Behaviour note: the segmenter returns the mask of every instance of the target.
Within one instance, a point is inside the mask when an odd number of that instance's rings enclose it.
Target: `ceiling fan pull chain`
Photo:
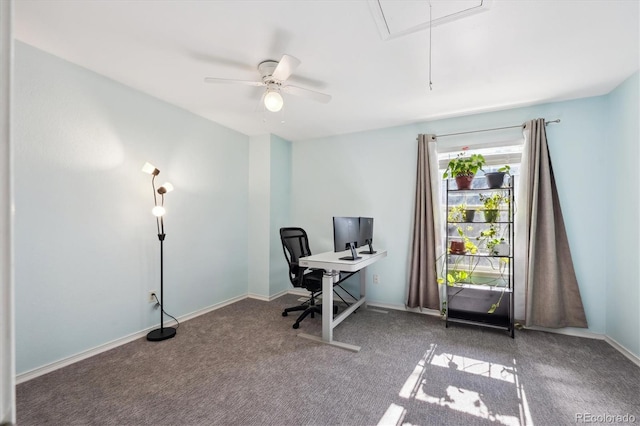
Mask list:
[[[429,88],[431,92],[432,90],[432,79],[431,81],[432,67],[431,63],[432,55],[432,5],[430,0],[429,2],[429,55]]]

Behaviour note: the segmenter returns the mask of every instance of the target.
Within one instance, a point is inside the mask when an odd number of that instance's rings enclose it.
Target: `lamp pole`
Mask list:
[[[174,337],[176,333],[176,329],[172,327],[164,327],[164,321],[163,317],[164,313],[163,304],[163,243],[166,235],[163,231],[158,237],[160,242],[160,328],[152,331],[147,334],[147,340],[152,341],[159,341],[168,339]],[[161,217],[160,221],[163,222]]]

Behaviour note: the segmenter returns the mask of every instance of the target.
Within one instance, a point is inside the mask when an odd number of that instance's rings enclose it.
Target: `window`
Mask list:
[[[450,196],[449,201],[450,205],[464,204],[465,209],[476,216],[472,219],[462,219],[463,223],[448,223],[446,232],[450,240],[459,239],[473,245],[480,252],[486,252],[492,250],[496,240],[504,237],[504,233],[508,232],[508,228],[499,224],[488,224],[483,217],[483,201],[480,193],[466,193]],[[494,172],[506,165],[510,167],[509,171],[514,188],[517,188],[523,148],[523,139],[493,144],[489,143],[475,146],[469,148],[438,146],[439,177],[441,177],[446,169],[449,161],[463,151],[468,155],[481,154],[485,158],[486,164],[483,168],[484,172]],[[489,258],[486,262],[475,261],[473,269],[473,282],[484,283],[491,285],[499,285],[500,267]],[[447,180],[441,178],[441,215],[444,223],[454,214],[461,214],[461,210],[447,209]],[[471,187],[475,189],[486,188],[486,181],[483,177],[483,173],[479,172]],[[499,214],[506,215],[506,211],[502,210]],[[504,204],[500,209],[505,209]]]

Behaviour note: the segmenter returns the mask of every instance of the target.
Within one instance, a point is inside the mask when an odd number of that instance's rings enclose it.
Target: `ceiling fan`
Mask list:
[[[280,92],[286,93],[314,100],[323,103],[328,103],[331,99],[330,95],[304,88],[287,84],[286,81],[300,64],[300,60],[292,56],[286,54],[278,61],[270,60],[266,60],[260,63],[257,68],[261,76],[261,81],[252,81],[207,77],[203,80],[208,83],[220,83],[239,84],[266,88],[263,100],[265,107],[270,111],[275,112],[280,111],[283,105],[283,99]]]

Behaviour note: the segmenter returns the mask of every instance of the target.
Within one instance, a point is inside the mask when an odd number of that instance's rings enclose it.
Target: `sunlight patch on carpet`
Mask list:
[[[486,361],[449,353],[436,353],[437,345],[431,344],[403,385],[398,395],[403,400],[418,401],[443,407],[478,418],[486,419],[503,425],[532,426],[533,422],[526,396],[523,386],[518,377],[515,359],[508,365],[490,361]],[[495,405],[495,401],[487,401],[482,389],[467,389],[450,384],[440,384],[440,388],[431,381],[433,377],[429,377],[429,371],[433,374],[442,372],[439,368],[447,369],[446,373],[450,380],[458,382],[458,375],[472,375],[503,382],[507,392],[518,400],[518,413],[501,413],[495,408],[489,408]],[[391,403],[377,425],[409,425],[406,421],[409,403]]]

